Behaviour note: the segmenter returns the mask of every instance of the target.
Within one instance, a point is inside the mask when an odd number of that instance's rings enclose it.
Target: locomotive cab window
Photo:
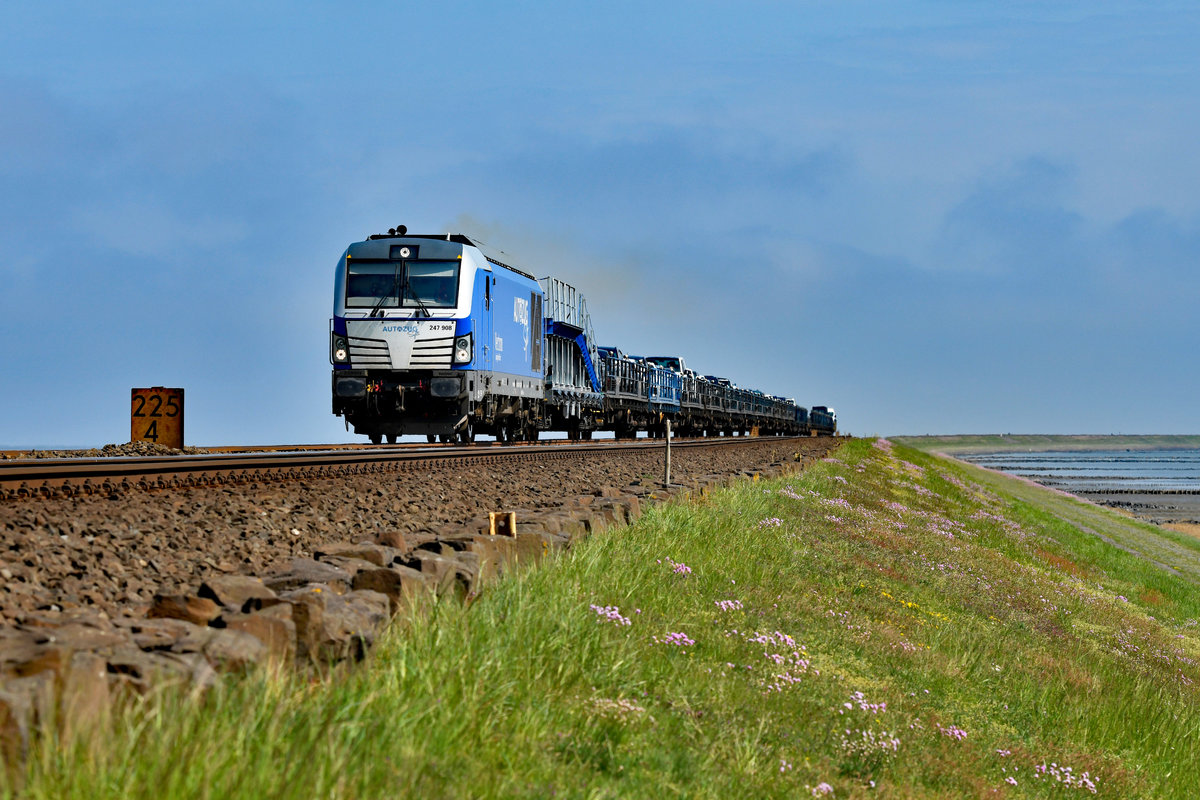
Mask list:
[[[347,263],[346,307],[352,308],[453,308],[457,306],[459,261],[391,261],[354,259]]]
[[[414,298],[429,307],[455,307],[457,299],[459,262],[455,261],[420,261],[407,263],[409,282],[411,286],[411,293],[405,298],[404,307],[416,305]]]

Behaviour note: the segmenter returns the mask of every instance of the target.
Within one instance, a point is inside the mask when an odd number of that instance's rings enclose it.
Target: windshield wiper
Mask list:
[[[426,318],[431,317],[431,313],[414,290],[412,290],[406,274],[406,278],[400,288],[400,295],[399,299],[402,305],[404,296],[407,293],[415,302],[420,310]]]
[[[375,317],[380,311],[385,301],[396,294],[398,302],[402,302],[402,299],[398,292],[398,287],[400,283],[400,272],[403,262],[397,262],[396,265],[391,292],[381,296],[371,310],[369,317]]]

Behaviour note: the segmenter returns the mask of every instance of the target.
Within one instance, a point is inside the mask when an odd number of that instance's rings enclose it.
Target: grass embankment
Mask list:
[[[324,684],[255,677],[210,696],[201,709],[164,695],[133,709],[95,743],[64,750],[50,740],[34,751],[26,779],[29,797],[567,797],[1051,797],[1080,794],[1114,797],[1193,797],[1200,782],[1200,707],[1197,703],[1200,597],[1193,583],[1071,526],[1061,517],[1077,506],[1104,518],[1106,536],[1149,535],[1150,528],[1051,492],[882,442],[856,441],[799,477],[741,485],[692,503],[652,508],[635,527],[591,539],[566,556],[490,587],[470,608],[442,603],[382,644],[370,664]]]
[[[979,435],[950,435],[896,436],[890,437],[891,441],[926,451],[956,454],[1016,451],[1021,452],[1131,450],[1200,449],[1200,435],[1049,435],[1027,434],[983,434]]]

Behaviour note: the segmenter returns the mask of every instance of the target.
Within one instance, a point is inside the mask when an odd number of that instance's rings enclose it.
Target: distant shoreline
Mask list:
[[[1047,452],[1052,451],[1077,452],[1111,450],[1153,450],[1200,449],[1200,435],[1059,435],[1037,434],[968,434],[957,435],[889,436],[890,440],[925,451],[940,452],[951,454],[984,453],[1019,451]]]
[[[1089,502],[1115,509],[1139,519],[1200,538],[1200,494],[1191,486],[1161,488],[1141,487],[1121,476],[1121,467],[1114,467],[1115,474],[1089,480],[1072,480],[1060,474],[1039,476],[1021,468],[1021,464],[1039,463],[1046,453],[1076,453],[1047,462],[1059,465],[1137,461],[1137,456],[1101,456],[1098,462],[1086,454],[1110,451],[1117,453],[1200,450],[1200,436],[1181,435],[1137,436],[1038,435],[1002,436],[965,435],[960,436],[888,437],[892,441],[910,446],[918,440],[917,448],[960,460],[976,467],[1009,475],[1020,480],[1041,485],[1053,491],[1064,492]],[[1190,461],[1194,456],[1180,456]]]

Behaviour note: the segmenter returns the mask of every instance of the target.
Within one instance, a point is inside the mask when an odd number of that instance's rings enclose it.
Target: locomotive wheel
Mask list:
[[[511,434],[510,425],[507,420],[497,421],[495,425],[495,437],[498,442],[503,443],[511,442]]]
[[[432,444],[437,442],[437,436],[432,434],[427,434],[427,442]]]
[[[449,443],[453,442],[454,438],[453,434],[440,434],[439,438],[442,443]]]
[[[531,442],[538,442],[540,435],[540,430],[532,424],[525,428],[525,440]]]
[[[377,433],[369,434],[369,439],[372,444],[377,445],[382,442],[382,434]]]
[[[475,440],[475,432],[473,422],[468,420],[465,426],[459,431],[458,435],[460,443],[467,444],[473,443]]]
[[[388,443],[393,445],[397,443],[398,435],[394,434],[388,434],[386,438]]]

